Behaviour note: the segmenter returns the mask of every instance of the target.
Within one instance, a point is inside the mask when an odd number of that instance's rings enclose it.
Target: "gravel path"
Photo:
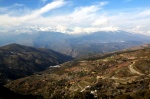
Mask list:
[[[133,68],[133,66],[135,63],[134,61],[130,66],[129,64],[129,69],[131,73],[134,73],[140,75],[145,75],[141,73],[140,72]]]

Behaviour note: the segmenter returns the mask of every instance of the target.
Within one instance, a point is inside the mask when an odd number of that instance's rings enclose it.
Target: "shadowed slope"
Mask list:
[[[48,68],[48,67],[63,63],[64,62],[71,60],[72,58],[70,57],[59,53],[51,50],[49,49],[42,49],[30,47],[20,45],[16,44],[11,44],[6,46],[0,47],[0,80],[6,80],[4,81],[11,80],[27,76],[32,74],[36,72],[42,71]]]

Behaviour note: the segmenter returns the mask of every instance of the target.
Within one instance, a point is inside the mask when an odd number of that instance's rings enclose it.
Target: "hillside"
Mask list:
[[[80,60],[71,61],[60,65],[60,67],[50,68],[47,70],[28,77],[16,80],[11,82],[6,85],[5,86],[13,91],[14,91],[20,94],[26,95],[30,94],[35,95],[40,95],[45,99],[94,99],[92,98],[99,99],[149,99],[150,97],[150,48],[148,47],[143,47],[142,49],[128,50],[102,55]]]
[[[0,85],[0,99],[36,99],[41,97],[37,96],[27,95],[22,95],[15,93],[14,92],[9,90],[9,89],[4,87]]]
[[[17,79],[23,77],[28,76],[37,72],[42,71],[48,68],[48,67],[63,63],[72,59],[71,57],[67,56],[51,50],[49,49],[42,49],[30,47],[20,45],[16,44],[11,44],[6,46],[0,47],[0,82],[2,83],[6,81]]]

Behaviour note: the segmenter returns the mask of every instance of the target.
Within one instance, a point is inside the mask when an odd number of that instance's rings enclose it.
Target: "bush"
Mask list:
[[[130,95],[124,94],[126,95],[121,95],[116,97],[115,99],[133,99]],[[138,99],[138,98],[137,97],[137,99]]]

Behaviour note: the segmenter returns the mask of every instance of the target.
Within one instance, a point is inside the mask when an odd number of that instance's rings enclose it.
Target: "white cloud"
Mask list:
[[[0,17],[0,27],[3,28],[11,28],[18,27],[31,26],[35,26],[42,27],[37,30],[46,31],[51,31],[49,30],[67,33],[89,33],[99,31],[114,31],[119,30],[119,29],[136,33],[149,34],[150,18],[150,9],[137,9],[134,11],[127,11],[129,12],[119,11],[116,15],[112,12],[106,11],[104,11],[103,7],[109,3],[107,2],[101,2],[97,4],[94,5],[77,7],[70,11],[68,13],[50,16],[44,16],[42,15],[52,10],[59,8],[63,6],[68,6],[65,1],[61,0],[55,0],[52,2],[47,4],[43,7],[34,11],[30,11],[30,14],[26,14],[18,17],[19,16],[10,16],[10,14],[1,14]],[[15,5],[18,6],[22,6],[20,5]],[[0,8],[1,9],[3,9],[4,8]]]
[[[91,24],[94,26],[99,26],[108,25],[109,23],[109,21],[107,17],[101,17],[97,19]]]
[[[86,33],[90,33],[100,31],[116,31],[120,29],[117,27],[110,26],[108,27],[98,27],[100,28],[96,27],[88,27],[86,28],[76,27],[71,30],[73,31],[69,33],[71,34],[77,34]]]
[[[26,6],[22,4],[16,3],[12,5],[7,7],[0,7],[0,14],[8,14],[15,13],[16,15],[16,12],[19,12],[17,11],[22,10],[26,8]]]
[[[64,32],[70,28],[84,26],[82,27],[90,26],[93,22],[96,16],[96,13],[100,10],[101,10],[104,5],[108,4],[108,2],[101,2],[95,5],[88,6],[82,7],[78,7],[72,12],[68,14],[64,15],[56,16],[46,17],[42,17],[42,13],[43,14],[53,9],[55,9],[59,7],[64,6],[66,2],[62,0],[56,0],[46,5],[40,9],[36,10],[37,11],[32,11],[31,14],[20,17],[12,17],[8,15],[4,15],[0,16],[1,17],[0,22],[2,21],[2,23],[0,23],[3,27],[25,25],[34,25],[45,26],[49,26],[53,28],[56,28],[57,26],[58,31],[60,31]],[[80,31],[77,28],[73,31]],[[84,29],[85,31],[89,31],[88,29]],[[8,19],[6,20],[2,20],[3,18]],[[83,30],[82,28],[82,32],[84,32]],[[61,25],[58,25],[59,24]]]
[[[150,17],[150,9],[146,9],[148,10],[145,10],[139,13],[136,17],[142,18],[145,17]]]
[[[128,31],[135,33],[147,34],[148,29],[150,25],[149,21],[150,23],[150,19],[149,14],[150,9],[146,9],[148,10],[139,10],[138,12],[138,10],[134,12],[131,12],[125,13],[121,15],[114,15],[113,17],[114,19],[110,21],[113,23],[114,23],[114,25],[119,27],[123,30]]]
[[[45,17],[41,17],[37,19],[32,21],[31,23],[34,24],[42,25],[46,26],[47,24],[47,26],[56,27],[58,26],[58,24],[64,27],[70,28],[77,27],[84,27],[91,26],[91,25],[97,16],[97,13],[100,9],[101,11],[102,6],[105,6],[103,5],[107,3],[105,2],[101,2],[100,4],[92,5],[91,6],[79,7],[75,8],[74,11],[73,11],[70,13],[63,15],[55,16]]]
[[[0,26],[3,27],[7,27],[7,28],[9,27],[21,25],[25,25],[23,24],[27,22],[29,23],[31,22],[32,24],[32,20],[34,20],[40,18],[42,15],[43,14],[54,9],[64,6],[66,2],[65,2],[62,0],[56,0],[58,1],[54,1],[50,3],[49,3],[40,9],[33,11],[29,11],[32,13],[30,14],[21,16],[21,17],[14,16],[10,16],[8,12],[8,14],[0,15]],[[20,6],[21,5],[15,4],[16,6]]]
[[[31,14],[21,18],[21,20],[26,21],[27,20],[34,19],[41,16],[43,14],[51,10],[64,6],[65,2],[62,0],[59,0],[49,3],[45,6],[40,9],[39,9],[35,11]]]
[[[0,18],[0,26],[4,28],[10,28],[8,27],[19,25],[20,23],[16,17],[11,17],[7,15],[1,15]]]
[[[143,31],[141,31],[143,28],[144,27],[139,25],[137,26],[136,26],[130,29],[127,30],[134,33],[138,33],[136,32],[140,33],[143,33]]]

